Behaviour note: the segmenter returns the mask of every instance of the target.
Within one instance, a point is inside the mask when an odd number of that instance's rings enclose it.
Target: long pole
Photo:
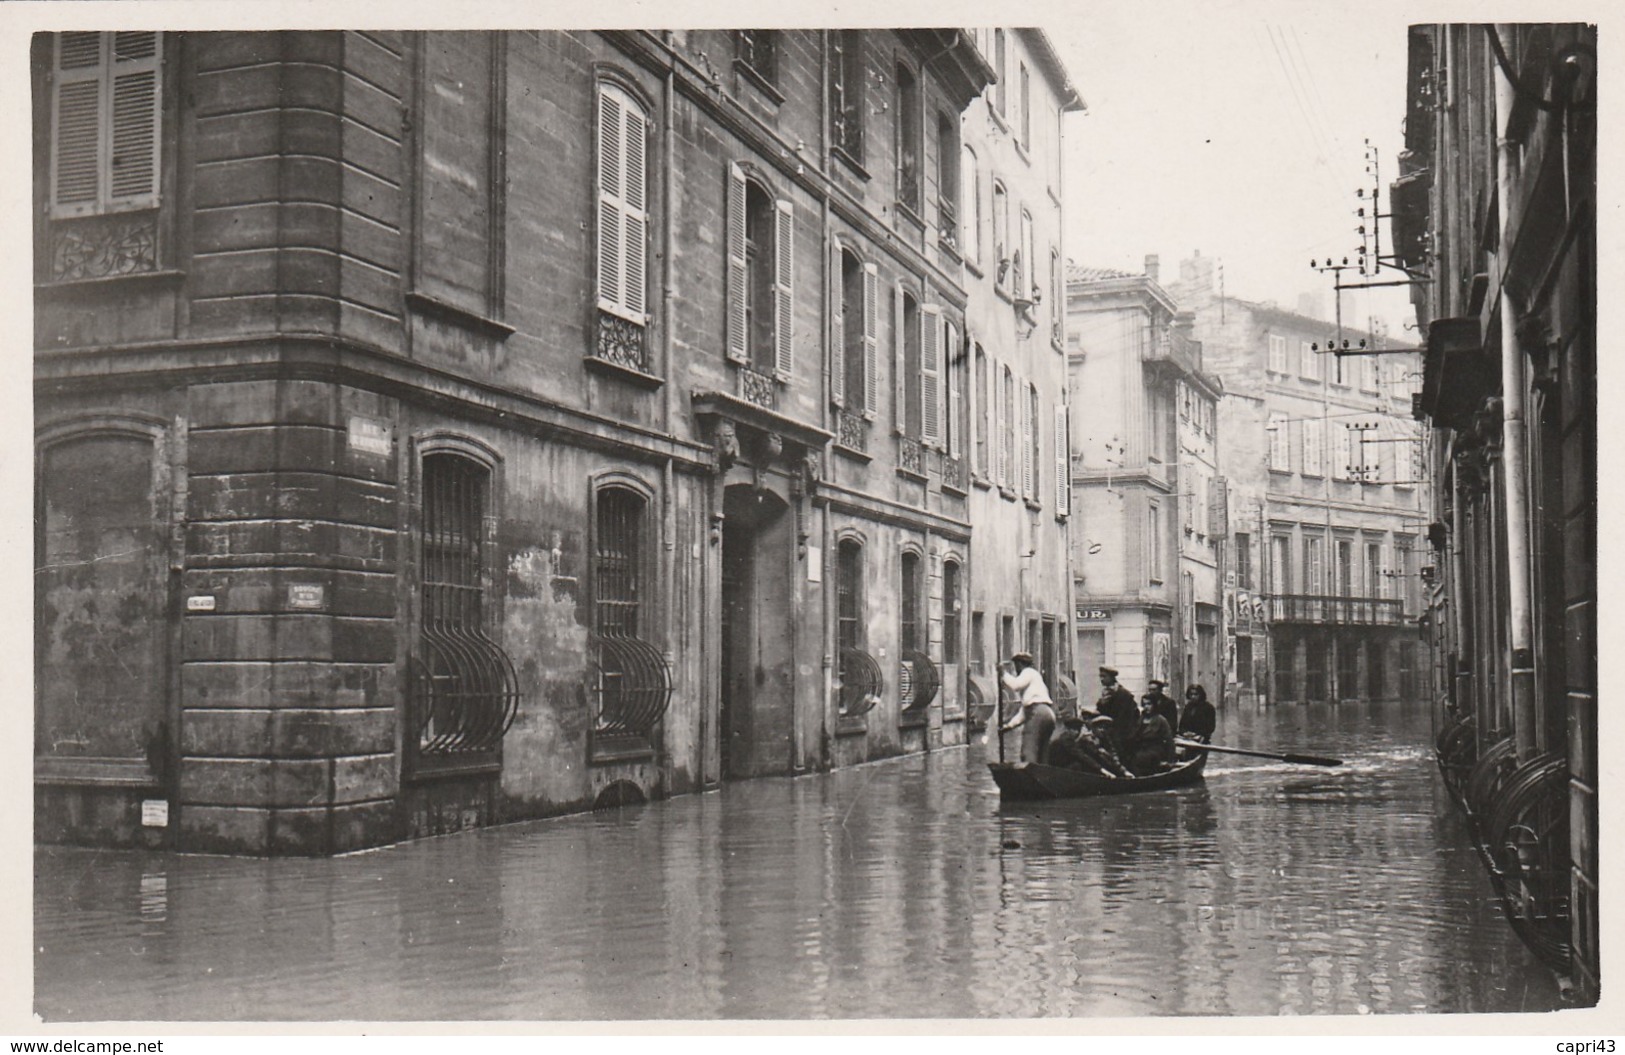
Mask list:
[[[1507,287],[1504,258],[1501,262],[1500,317],[1502,393],[1502,450],[1506,504],[1505,529],[1508,557],[1508,583],[1511,686],[1514,739],[1519,760],[1530,758],[1537,748],[1529,570],[1524,364],[1517,336],[1517,308]],[[1514,192],[1510,141],[1506,137],[1514,102],[1514,89],[1503,70],[1497,70],[1495,89],[1497,136],[1497,179],[1502,227],[1499,250],[1504,256],[1513,242],[1507,221]],[[1496,30],[1510,36],[1512,26],[1500,25]]]

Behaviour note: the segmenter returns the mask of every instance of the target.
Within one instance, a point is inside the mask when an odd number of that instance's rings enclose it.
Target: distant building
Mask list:
[[[253,853],[330,853],[467,827],[703,789],[726,779],[822,769],[959,743],[994,700],[992,659],[1028,647],[1059,685],[1069,666],[1064,318],[1059,311],[1062,116],[1080,105],[1047,39],[1037,30],[830,30],[639,32],[62,33],[33,39],[37,493],[35,829],[41,839]]]
[[[1217,459],[1217,380],[1203,371],[1203,349],[1189,337],[1189,321],[1159,283],[1156,257],[1147,257],[1145,274],[1072,266],[1068,272],[1071,403],[1077,408],[1072,479],[1079,514],[1072,539],[1080,674],[1089,678],[1100,664],[1115,667],[1123,684],[1141,692],[1152,677],[1180,686],[1200,681],[1217,700],[1223,689],[1223,627],[1220,582],[1225,495]]]
[[[1349,329],[1337,336],[1333,324],[1265,304],[1221,296],[1213,283],[1213,260],[1199,256],[1183,262],[1173,294],[1191,311],[1207,369],[1224,381],[1219,407],[1220,472],[1229,485],[1225,588],[1228,628],[1226,681],[1239,698],[1276,702],[1357,699],[1420,700],[1426,691],[1417,628],[1426,555],[1427,487],[1420,468],[1422,433],[1410,416],[1410,394],[1416,388],[1418,357],[1412,349],[1383,349],[1375,334]],[[1329,341],[1341,342],[1386,354],[1336,356],[1325,351]]]
[[[1426,337],[1426,363],[1417,409],[1435,436],[1430,462],[1433,575],[1429,618],[1438,665],[1434,692],[1443,702],[1440,760],[1447,779],[1469,816],[1507,917],[1519,935],[1572,984],[1577,1003],[1596,1004],[1600,986],[1597,491],[1596,295],[1597,125],[1597,34],[1595,25],[1432,25],[1410,28],[1405,152],[1389,204],[1400,261],[1427,280],[1412,287],[1416,318]]]

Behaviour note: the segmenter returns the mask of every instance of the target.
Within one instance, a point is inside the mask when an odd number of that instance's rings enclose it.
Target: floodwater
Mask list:
[[[1216,755],[1199,786],[1119,798],[1001,808],[980,745],[884,762],[827,775],[750,781],[653,805],[488,829],[329,860],[264,860],[38,847],[35,868],[35,1010],[48,1020],[329,1020],[879,1018],[1329,1014],[1534,1011],[1560,1006],[1556,984],[1507,927],[1430,759],[1427,715],[1394,705],[1342,705],[1223,712],[1216,742],[1345,757],[1346,765],[1328,770]]]

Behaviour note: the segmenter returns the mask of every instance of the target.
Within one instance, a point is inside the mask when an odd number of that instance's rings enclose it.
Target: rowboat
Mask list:
[[[1123,794],[1174,788],[1194,783],[1201,779],[1208,755],[1202,752],[1166,771],[1142,777],[1118,778],[1037,763],[1013,762],[989,762],[989,769],[1004,801],[1039,801]]]

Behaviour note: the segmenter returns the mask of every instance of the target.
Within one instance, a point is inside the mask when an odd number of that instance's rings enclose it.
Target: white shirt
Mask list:
[[[1005,687],[1014,693],[1018,693],[1023,710],[1037,703],[1053,704],[1048,688],[1036,668],[1030,666],[1015,674],[1001,674],[1001,680]]]

